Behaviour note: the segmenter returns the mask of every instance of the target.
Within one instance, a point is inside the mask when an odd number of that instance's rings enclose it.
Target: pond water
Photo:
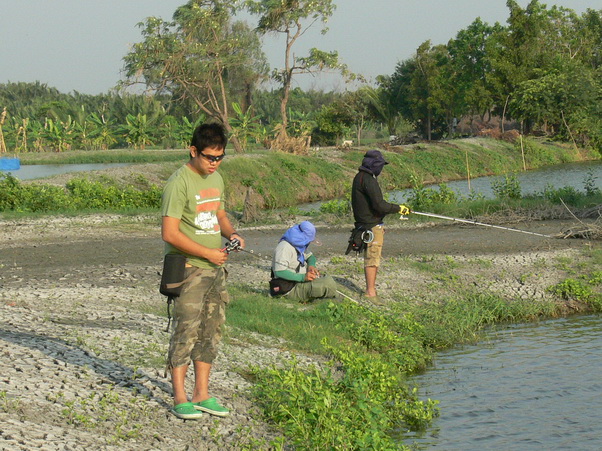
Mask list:
[[[82,172],[96,170],[101,170],[130,165],[130,163],[102,163],[98,164],[60,164],[38,165],[21,165],[19,170],[4,171],[0,171],[0,175],[4,173],[10,173],[15,177],[21,180],[28,180],[46,177],[71,172]]]
[[[404,444],[413,445],[418,449],[440,448],[446,450],[602,450],[602,316],[592,315],[553,320],[532,324],[513,325],[491,334],[489,340],[474,346],[458,347],[437,355],[433,367],[411,381],[418,385],[421,397],[440,400],[440,416],[425,433],[404,437]]]
[[[541,193],[549,186],[556,188],[572,187],[579,191],[584,192],[584,187],[586,180],[591,178],[595,186],[602,189],[602,161],[589,161],[549,166],[540,169],[513,174],[518,180],[523,195]],[[491,187],[493,181],[502,181],[504,176],[485,176],[470,180],[470,188],[467,180],[446,182],[446,185],[456,193],[467,198],[471,192],[482,194],[486,198],[494,198],[495,194]],[[408,189],[390,193],[391,201],[403,203],[412,191]]]
[[[543,192],[548,185],[557,189],[569,186],[584,193],[584,185],[586,180],[591,178],[595,186],[602,190],[602,160],[572,163],[550,166],[536,170],[522,172],[514,174],[520,183],[522,195],[533,194]],[[470,180],[470,190],[466,180],[446,182],[447,186],[460,196],[467,197],[473,192],[482,194],[486,198],[494,199],[495,195],[491,187],[492,182],[503,180],[503,176],[484,176]],[[395,203],[405,203],[412,192],[411,188],[388,192],[389,201]],[[318,210],[323,202],[315,202],[300,206],[301,211],[311,211]],[[430,185],[434,189],[438,189],[438,185]]]

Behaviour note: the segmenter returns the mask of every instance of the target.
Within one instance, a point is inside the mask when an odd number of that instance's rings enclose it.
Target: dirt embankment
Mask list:
[[[164,376],[162,364],[167,343],[166,320],[159,314],[166,304],[157,291],[163,250],[157,217],[139,218],[100,215],[77,218],[59,217],[0,222],[0,364],[3,369],[0,379],[0,449],[237,449],[253,440],[268,442],[276,433],[261,420],[248,395],[249,383],[236,371],[250,364],[266,365],[288,355],[279,343],[269,337],[254,337],[252,343],[227,340],[215,365],[212,380],[212,392],[234,411],[230,417],[218,420],[208,416],[198,421],[182,422],[168,413],[171,397],[169,380]],[[377,281],[380,294],[389,303],[401,295],[419,300],[440,295],[467,286],[535,300],[549,295],[545,288],[567,276],[566,264],[583,258],[584,250],[600,247],[597,242],[546,238],[513,232],[453,224],[410,227],[395,224],[387,229],[384,262]],[[251,253],[233,253],[229,259],[231,281],[266,291],[271,252],[288,224],[269,228],[239,228]],[[359,258],[343,255],[351,226],[329,227],[317,224],[320,245],[313,248],[324,272],[334,274],[347,294],[356,298],[364,285]],[[570,225],[565,220],[506,225],[545,234],[556,234]],[[312,358],[300,356],[302,361],[311,362]],[[420,265],[430,265],[426,271]]]

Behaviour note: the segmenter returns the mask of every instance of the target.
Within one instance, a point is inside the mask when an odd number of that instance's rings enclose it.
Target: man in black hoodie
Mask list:
[[[362,163],[353,181],[352,188],[352,206],[356,228],[361,227],[372,232],[373,238],[364,252],[364,268],[366,284],[365,297],[373,302],[378,302],[376,287],[376,278],[380,261],[384,237],[383,219],[388,214],[397,213],[403,215],[409,214],[410,210],[405,206],[390,203],[384,200],[377,178],[387,163],[379,150],[370,150],[364,156]]]

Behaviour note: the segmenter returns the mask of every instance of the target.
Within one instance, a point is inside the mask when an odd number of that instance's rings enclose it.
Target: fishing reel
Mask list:
[[[361,240],[366,244],[368,244],[372,242],[374,238],[374,235],[372,231],[370,230],[364,230],[361,236]]]
[[[233,251],[239,251],[243,248],[241,248],[241,243],[239,239],[234,239],[230,241],[226,244],[226,246],[221,250],[224,252],[228,254]]]

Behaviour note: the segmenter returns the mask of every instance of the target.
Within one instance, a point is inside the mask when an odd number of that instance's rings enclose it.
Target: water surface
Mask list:
[[[450,450],[602,450],[602,316],[582,316],[548,321],[536,324],[511,326],[492,335],[490,341],[477,345],[453,349],[437,356],[432,369],[412,380],[420,387],[421,397],[440,400],[441,415],[429,430],[418,436],[408,436],[403,443],[408,445],[413,443],[420,449],[438,448]]]
[[[21,180],[28,180],[41,178],[72,172],[83,172],[95,170],[101,170],[131,165],[131,163],[99,163],[95,164],[59,164],[37,165],[21,165],[20,169],[8,171],[0,171],[0,175],[4,173],[10,173],[15,177]]]
[[[584,184],[589,177],[596,187],[602,190],[602,161],[588,161],[549,166],[534,170],[507,175],[515,176],[520,185],[522,195],[537,194],[542,193],[548,186],[557,189],[567,187],[571,187],[581,192],[585,191]],[[461,196],[468,197],[471,192],[482,194],[486,198],[494,198],[495,194],[492,188],[492,183],[503,181],[504,176],[486,176],[470,179],[470,190],[468,180],[446,182],[446,186]],[[408,189],[396,191],[391,195],[395,202],[404,202],[412,191]]]

